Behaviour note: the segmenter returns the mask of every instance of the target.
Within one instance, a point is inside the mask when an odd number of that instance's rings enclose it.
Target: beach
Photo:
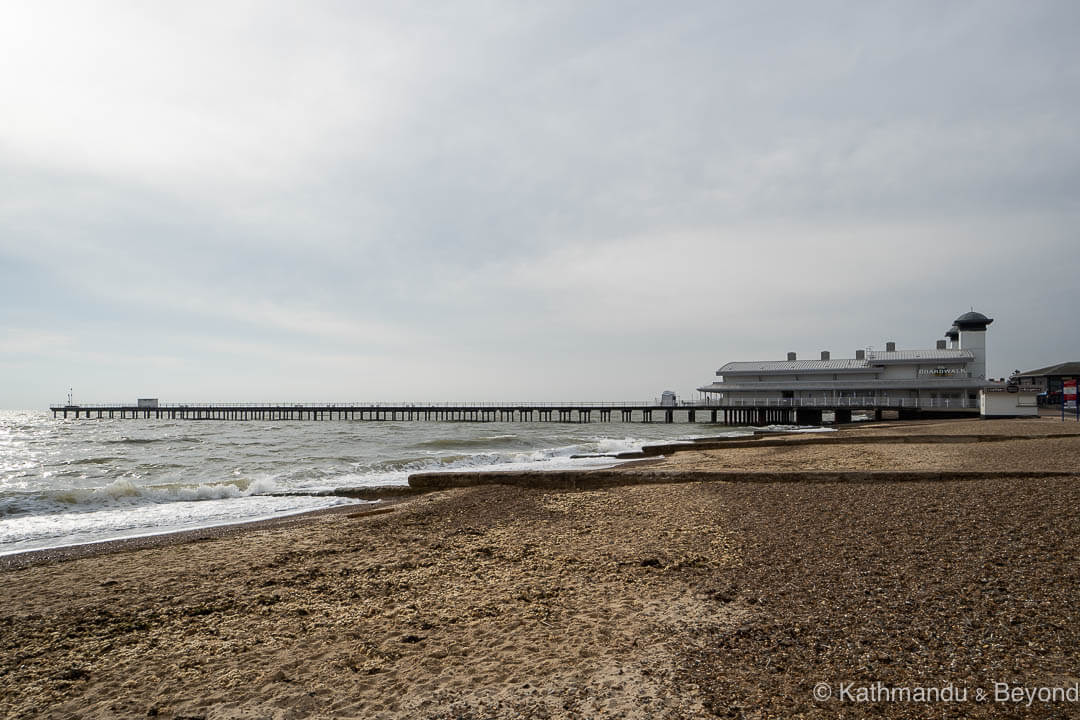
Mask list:
[[[1046,419],[869,423],[818,436],[788,435],[758,446],[690,447],[665,457],[601,472],[615,480],[582,489],[500,484],[438,489],[383,505],[357,505],[271,523],[29,556],[9,556],[0,567],[0,712],[9,717],[314,718],[804,718],[1076,717],[1078,702],[997,699],[995,682],[1019,689],[1070,688],[1078,679],[1080,555],[1080,425]],[[953,688],[953,699],[919,703],[887,690]]]

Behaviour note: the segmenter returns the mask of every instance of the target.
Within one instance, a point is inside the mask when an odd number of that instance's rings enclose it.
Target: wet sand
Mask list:
[[[191,538],[158,539],[146,546],[100,548],[96,553],[35,558],[0,570],[0,710],[7,717],[303,718],[1077,717],[1080,705],[975,702],[975,688],[992,689],[994,680],[1033,687],[1067,686],[1077,682],[1080,521],[1077,424],[1052,420],[886,424],[839,431],[854,442],[681,451],[659,462],[620,470],[684,479],[688,472],[977,470],[983,476],[961,482],[651,482],[580,491],[495,485],[449,489],[410,498],[376,514],[354,509]],[[950,683],[973,696],[962,703],[853,702],[835,697],[840,683],[939,686]],[[904,442],[914,435],[970,437],[962,442]],[[815,700],[815,683],[828,683],[833,699]],[[1031,473],[1025,478],[1003,477],[1009,470]]]

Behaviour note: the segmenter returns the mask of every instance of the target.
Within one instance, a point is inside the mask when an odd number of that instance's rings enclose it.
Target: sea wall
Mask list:
[[[786,434],[784,438],[759,435],[753,439],[735,438],[711,438],[688,442],[645,446],[638,452],[629,452],[616,455],[616,459],[628,459],[654,457],[680,452],[719,449],[774,447],[797,447],[817,445],[890,444],[949,444],[995,442],[1072,437],[1080,437],[1080,433],[1057,433],[1024,436],[959,434],[955,435],[938,434],[906,435],[874,435],[870,436],[848,435],[809,435],[796,438]]]
[[[577,470],[542,472],[536,471],[444,472],[418,473],[409,477],[409,486],[418,491],[431,491],[452,488],[499,484],[530,488],[553,489],[595,489],[627,485],[702,482],[776,483],[781,482],[819,483],[871,483],[894,482],[964,481],[991,477],[1021,479],[1067,475],[1080,477],[1080,473],[1067,473],[1040,471],[951,471],[947,470],[905,471],[804,471],[782,472],[734,471],[628,471],[616,470]]]

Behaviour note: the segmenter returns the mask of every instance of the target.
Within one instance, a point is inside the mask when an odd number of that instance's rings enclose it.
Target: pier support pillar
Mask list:
[[[852,422],[852,411],[849,409],[836,409],[834,412],[834,421],[837,425],[842,423],[846,424]]]
[[[798,408],[795,412],[795,422],[799,425],[820,425],[822,421],[822,410],[814,408]]]

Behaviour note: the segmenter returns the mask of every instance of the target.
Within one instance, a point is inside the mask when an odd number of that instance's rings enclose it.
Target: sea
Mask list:
[[[617,423],[355,421],[239,421],[53,418],[50,412],[0,411],[0,555],[260,520],[348,504],[370,502],[346,496],[350,488],[407,484],[409,474],[426,471],[547,470],[612,466],[622,462],[611,456],[647,445],[700,438],[751,434],[753,429],[701,424]]]

